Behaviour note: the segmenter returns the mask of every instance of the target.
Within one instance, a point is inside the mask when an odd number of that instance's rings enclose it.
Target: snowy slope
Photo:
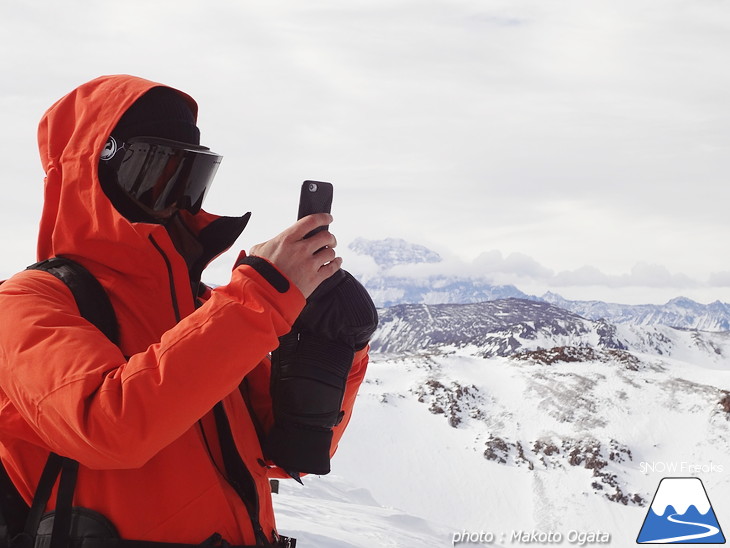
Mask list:
[[[335,531],[328,535],[356,546],[450,546],[455,531],[483,531],[495,533],[495,542],[509,545],[514,532],[537,531],[562,533],[609,532],[615,546],[629,546],[636,537],[653,494],[664,473],[647,471],[645,463],[673,463],[677,466],[715,466],[725,471],[701,474],[721,523],[730,519],[728,416],[718,403],[724,394],[715,385],[728,386],[730,373],[674,361],[642,358],[642,367],[635,371],[616,363],[556,363],[548,366],[516,362],[509,358],[485,359],[454,354],[375,360],[361,394],[353,421],[334,461],[335,478],[306,478],[306,487],[278,505],[282,531],[320,532],[320,512],[341,521],[338,527],[354,535],[357,540]],[[338,485],[343,481],[367,491],[355,491],[350,502],[321,500],[309,507],[316,516],[297,514],[302,505],[302,494],[319,483]],[[384,510],[373,504],[371,497],[389,509]],[[320,539],[310,546],[330,546]]]
[[[305,486],[301,486],[293,481],[282,482],[279,494],[273,495],[279,530],[284,534],[298,539],[298,546],[324,548],[367,548],[379,546],[412,546],[435,547],[444,546],[444,538],[450,538],[450,531],[430,523],[426,520],[396,509],[383,507],[374,501],[367,490],[355,487],[336,475],[318,478],[304,478]]]
[[[413,307],[414,314],[386,313],[374,343],[385,351],[375,353],[350,426],[333,463],[333,477],[306,478],[304,489],[288,481],[281,495],[275,495],[280,530],[307,540],[299,546],[451,546],[458,534],[490,534],[494,545],[580,545],[581,537],[589,545],[633,546],[660,480],[668,475],[701,477],[721,526],[730,529],[730,363],[730,334],[671,329],[663,326],[614,325],[584,319],[544,303],[502,302],[494,309]]]

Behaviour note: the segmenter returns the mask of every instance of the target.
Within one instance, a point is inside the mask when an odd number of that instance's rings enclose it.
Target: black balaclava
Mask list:
[[[111,136],[119,146],[132,137],[152,137],[172,140],[194,145],[200,145],[200,132],[196,125],[194,114],[185,98],[172,89],[164,87],[155,87],[144,94],[126,111],[112,131]],[[107,170],[103,161],[99,162],[99,178],[102,188],[116,209],[131,222],[164,223],[159,219],[154,217],[140,207],[117,183],[115,174]]]
[[[177,92],[169,88],[156,87],[143,94],[121,117],[111,134],[119,146],[132,137],[152,137],[171,140],[194,145],[200,145],[200,133],[195,122],[195,117],[187,101]],[[200,269],[197,265],[203,253],[203,248],[198,239],[184,222],[178,213],[164,219],[155,217],[146,211],[117,184],[116,174],[106,169],[105,162],[99,161],[99,180],[103,190],[119,213],[131,222],[155,223],[164,225],[176,248],[186,261],[191,278],[191,285],[195,295],[197,292]]]

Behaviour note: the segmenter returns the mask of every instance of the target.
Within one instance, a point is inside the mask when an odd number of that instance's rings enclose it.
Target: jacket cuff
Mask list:
[[[218,293],[247,306],[253,306],[254,302],[270,304],[280,317],[287,324],[285,328],[281,326],[277,328],[277,337],[281,336],[290,331],[292,325],[301,312],[306,302],[305,298],[295,284],[289,281],[287,277],[272,264],[260,257],[245,257],[242,253],[233,270],[230,282],[223,286],[216,287],[213,293]]]
[[[246,265],[250,266],[255,270],[273,287],[280,293],[286,293],[289,289],[291,285],[288,279],[271,263],[261,257],[253,256],[246,256],[239,259],[235,266]]]

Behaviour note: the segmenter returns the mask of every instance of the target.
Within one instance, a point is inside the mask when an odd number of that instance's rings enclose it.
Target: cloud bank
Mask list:
[[[527,293],[539,295],[547,291],[556,292],[567,298],[581,299],[586,298],[631,304],[654,302],[660,304],[678,296],[688,296],[699,301],[730,300],[722,296],[730,294],[730,271],[713,273],[706,279],[697,279],[682,273],[672,272],[666,266],[658,264],[638,263],[627,272],[615,274],[605,273],[595,266],[585,265],[574,269],[557,271],[522,253],[504,254],[497,249],[479,254],[473,261],[465,261],[447,252],[438,252],[444,258],[438,262],[410,264],[401,264],[388,268],[379,267],[372,257],[344,251],[346,267],[363,278],[386,274],[391,276],[418,279],[448,277],[473,278],[488,281],[496,285],[513,285]]]

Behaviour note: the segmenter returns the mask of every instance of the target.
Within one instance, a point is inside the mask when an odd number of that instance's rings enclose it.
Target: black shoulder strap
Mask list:
[[[10,539],[16,535],[23,532],[29,508],[18,492],[7,474],[7,473],[0,463],[0,547],[5,548],[9,545]]]
[[[97,279],[85,268],[77,262],[61,257],[55,257],[29,266],[26,270],[42,270],[50,273],[67,285],[75,299],[80,315],[99,329],[115,344],[119,344],[119,333],[116,315],[106,292]],[[4,468],[0,463],[0,548],[8,547],[11,537],[22,532],[26,522],[37,522],[40,518],[40,514],[34,519],[28,519],[29,509],[9,478]],[[52,454],[47,465],[47,469],[57,459],[60,473],[61,464],[67,467],[74,465],[75,461]],[[40,485],[39,489],[44,487],[50,490],[55,482],[58,472],[40,483],[49,483],[44,486]],[[48,496],[36,512],[43,512]],[[74,486],[70,486],[71,494]]]
[[[62,257],[54,257],[28,266],[27,270],[42,270],[48,272],[65,283],[73,294],[81,316],[94,325],[114,343],[119,345],[119,335],[117,319],[107,293],[99,282],[88,270],[78,263],[70,259]]]

